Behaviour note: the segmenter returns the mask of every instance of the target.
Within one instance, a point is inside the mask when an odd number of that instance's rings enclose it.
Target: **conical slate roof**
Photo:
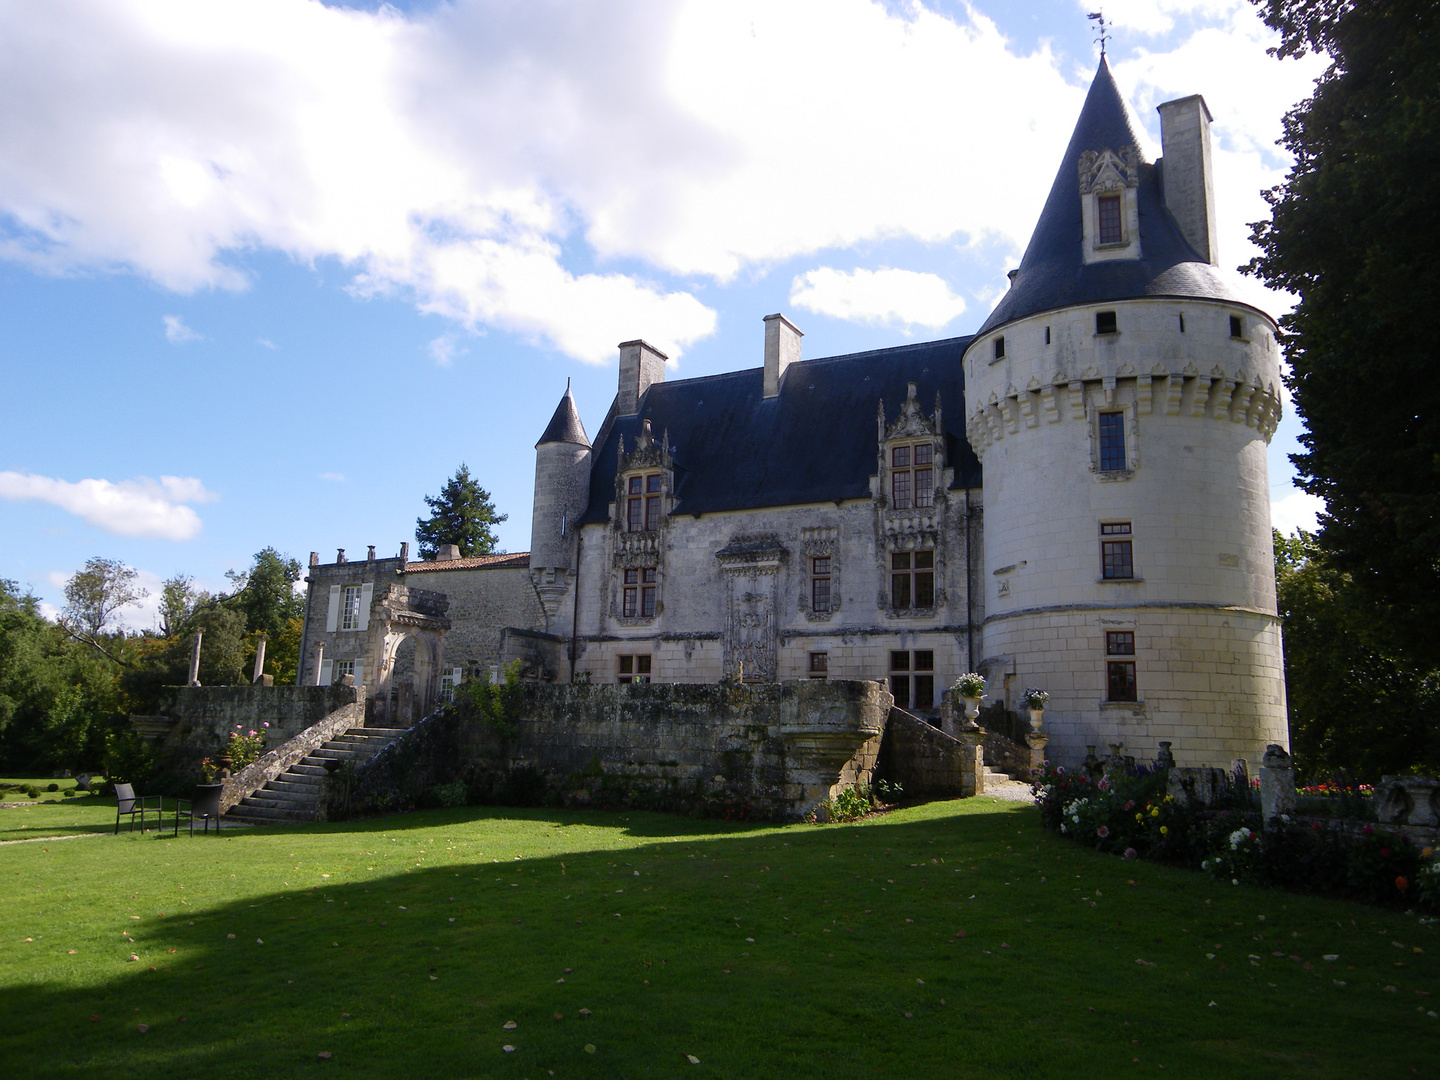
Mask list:
[[[536,444],[538,446],[549,443],[571,443],[589,447],[591,443],[581,421],[571,391],[568,379],[566,390],[546,429]]]
[[[1083,108],[1032,237],[1011,286],[980,329],[982,335],[1008,322],[1060,307],[1146,297],[1188,297],[1246,303],[1232,286],[1190,246],[1164,203],[1159,166],[1140,161],[1138,203],[1141,258],[1084,263],[1082,248],[1083,223],[1079,179],[1079,157],[1086,151],[1120,150],[1126,144],[1140,149],[1127,110],[1103,55]]]

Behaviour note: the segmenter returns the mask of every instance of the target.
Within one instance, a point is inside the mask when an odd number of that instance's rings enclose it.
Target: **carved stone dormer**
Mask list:
[[[1078,177],[1082,208],[1084,262],[1089,263],[1114,259],[1133,259],[1141,256],[1138,208],[1138,190],[1141,159],[1138,149],[1131,144],[1115,150],[1085,151],[1079,156]]]
[[[906,398],[894,422],[886,422],[883,399],[878,406],[878,470],[871,483],[877,512],[877,554],[881,562],[881,587],[876,598],[880,609],[893,618],[931,617],[945,601],[944,581],[945,517],[948,506],[947,490],[953,481],[953,470],[946,465],[941,396],[936,394],[933,415],[926,417],[918,401],[916,384],[909,383]]]
[[[610,536],[613,573],[610,614],[620,625],[648,625],[663,612],[665,543],[673,501],[674,466],[667,430],[657,444],[649,420],[644,421],[634,450],[628,453],[622,436],[618,444],[615,501],[612,506]]]

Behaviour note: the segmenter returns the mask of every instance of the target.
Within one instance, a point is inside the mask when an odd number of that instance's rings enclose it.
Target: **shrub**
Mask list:
[[[452,808],[465,805],[467,801],[467,788],[464,782],[458,780],[447,784],[436,784],[430,789],[424,802],[429,805],[445,808]]]
[[[47,791],[52,793],[60,791],[60,785],[56,782],[51,782],[46,789]]]

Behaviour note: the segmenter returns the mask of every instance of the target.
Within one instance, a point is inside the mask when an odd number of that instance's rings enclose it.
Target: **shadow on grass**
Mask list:
[[[1140,1064],[1186,1076],[1343,1076],[1423,1068],[1435,1026],[1410,991],[1436,979],[1432,948],[1400,976],[1387,952],[1404,918],[1338,903],[1220,888],[1192,874],[1100,856],[1040,832],[1029,807],[939,804],[844,827],[747,826],[631,812],[472,809],[425,812],[363,822],[101,847],[134,865],[135,892],[67,926],[49,926],[23,983],[0,988],[5,1024],[0,1053],[12,1074],[217,1077],[294,1076],[325,1068],[356,1076],[495,1077],[825,1076],[1111,1076]],[[1354,992],[1335,987],[1320,952],[1344,951]],[[1358,989],[1379,977],[1402,985],[1392,993]],[[181,897],[214,896],[176,917]],[[70,932],[88,956],[66,952]]]

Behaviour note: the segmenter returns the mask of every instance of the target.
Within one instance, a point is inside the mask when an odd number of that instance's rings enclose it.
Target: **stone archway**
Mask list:
[[[368,684],[366,716],[369,726],[408,727],[426,715],[439,699],[439,674],[443,667],[445,634],[450,628],[447,597],[442,593],[410,588],[399,583],[377,589],[371,605],[367,651],[375,676]],[[402,667],[397,679],[397,659]]]

